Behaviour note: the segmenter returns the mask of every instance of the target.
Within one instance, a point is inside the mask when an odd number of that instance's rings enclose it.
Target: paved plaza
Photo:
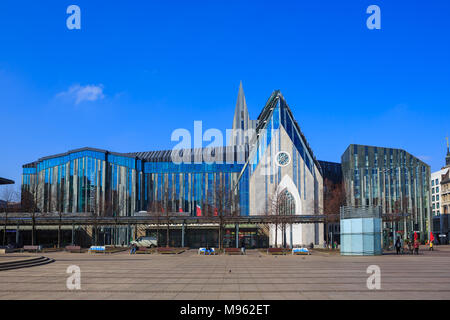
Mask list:
[[[131,255],[127,252],[111,254],[98,254],[58,252],[41,254],[19,253],[0,256],[0,262],[22,259],[43,255],[55,259],[54,263],[35,267],[4,271],[0,271],[0,299],[203,299],[254,299],[258,300],[271,299],[450,299],[450,247],[440,245],[435,252],[430,252],[423,250],[419,256],[387,254],[374,257],[345,257],[332,253],[314,251],[311,256],[270,256],[255,250],[249,250],[246,256],[229,255],[207,256],[199,256],[195,250],[190,250],[178,255],[158,254]],[[81,290],[68,290],[65,284],[69,275],[66,271],[69,265],[78,265],[81,270]],[[368,265],[378,265],[381,270],[381,290],[368,290],[366,283],[369,276],[366,272]]]

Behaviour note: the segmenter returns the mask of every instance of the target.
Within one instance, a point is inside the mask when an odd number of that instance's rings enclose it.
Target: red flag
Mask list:
[[[218,210],[216,207],[214,210],[214,216],[218,216]]]
[[[435,240],[434,236],[432,232],[430,232],[430,240],[431,242]]]
[[[414,233],[414,240],[416,241],[418,238],[418,236],[415,230]]]
[[[200,204],[199,206],[197,203],[196,208],[196,214],[197,216],[201,216],[202,215],[201,210]]]

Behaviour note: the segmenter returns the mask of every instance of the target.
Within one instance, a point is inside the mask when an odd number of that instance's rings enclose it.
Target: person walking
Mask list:
[[[414,240],[414,254],[418,255],[419,253],[419,244],[420,246],[419,240]]]
[[[397,256],[400,252],[402,246],[401,241],[399,236],[398,236],[395,243],[396,252]]]
[[[433,234],[434,233],[430,232],[430,240],[429,247],[429,251],[434,251],[433,247],[433,243],[435,239]]]
[[[244,254],[245,254],[245,240],[243,239],[241,243],[241,253]]]
[[[130,254],[135,254],[137,247],[137,245],[136,244],[132,244],[130,252]]]
[[[409,254],[413,254],[413,250],[412,241],[408,239],[407,242],[408,248],[408,252]]]

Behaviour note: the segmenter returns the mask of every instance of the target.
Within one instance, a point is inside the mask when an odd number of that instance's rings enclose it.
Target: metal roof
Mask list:
[[[1,178],[0,176],[0,185],[12,184],[16,183],[12,180],[7,179],[5,178]]]

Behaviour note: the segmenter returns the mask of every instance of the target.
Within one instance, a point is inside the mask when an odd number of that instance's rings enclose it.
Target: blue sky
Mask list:
[[[16,180],[20,185],[21,165],[45,156],[87,146],[121,152],[144,151],[171,148],[176,143],[169,141],[172,130],[179,128],[193,129],[193,120],[203,120],[203,129],[214,128],[224,130],[231,127],[239,83],[242,79],[251,117],[256,118],[272,91],[280,88],[318,159],[337,161],[350,143],[400,148],[420,157],[436,171],[444,164],[445,136],[450,134],[450,27],[448,20],[450,1],[440,1],[340,1],[210,1],[102,1],[0,1],[0,120],[2,128],[0,176]],[[81,30],[68,30],[66,9],[71,3],[81,7]],[[371,3],[381,7],[381,30],[368,30],[366,9]]]

